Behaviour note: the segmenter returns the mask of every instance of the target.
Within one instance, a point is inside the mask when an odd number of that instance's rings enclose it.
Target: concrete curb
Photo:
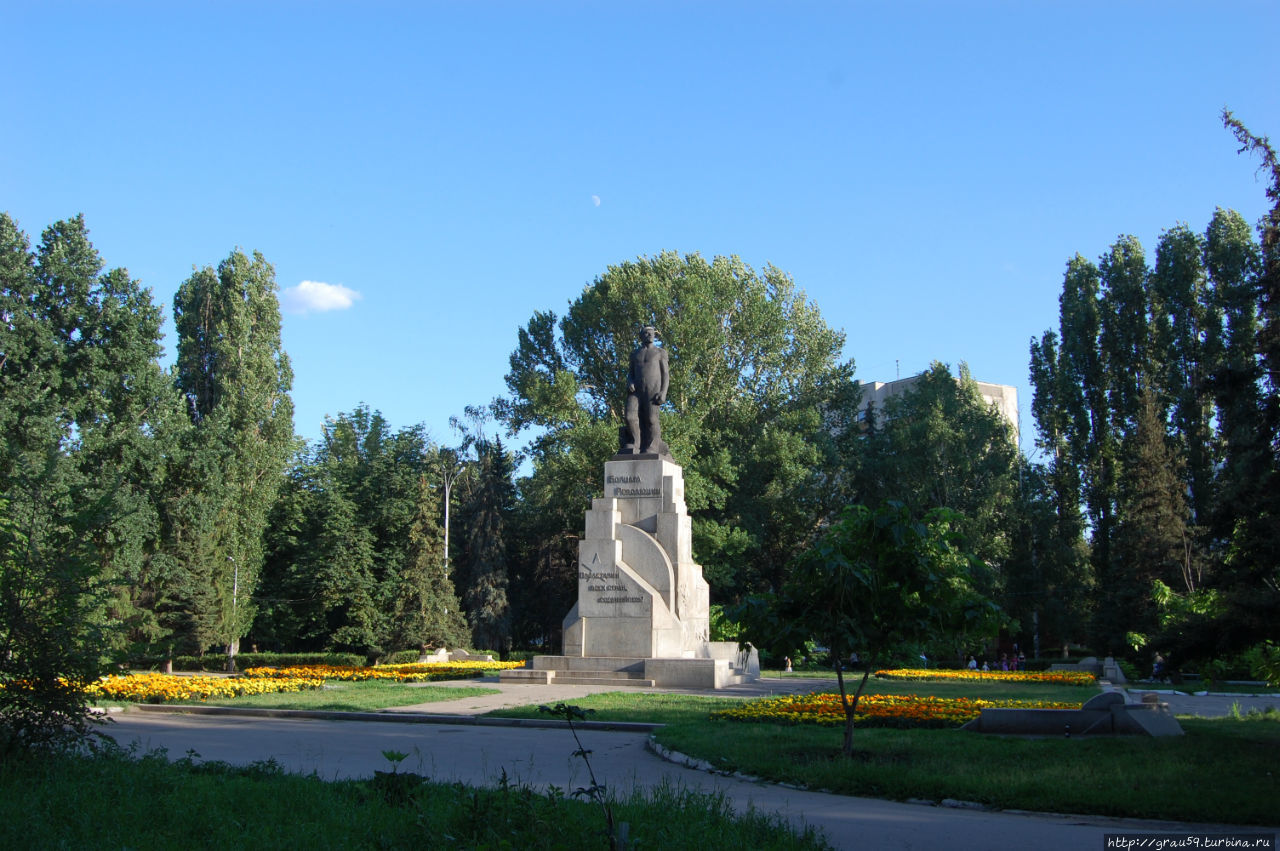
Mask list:
[[[535,719],[397,712],[353,712],[318,710],[297,710],[239,707],[151,704],[136,704],[131,704],[126,711],[133,712],[172,714],[193,714],[310,720],[403,723],[506,727],[551,728],[563,729],[569,726],[567,721],[551,719]],[[573,727],[583,730],[649,733],[665,725],[656,723],[612,721],[575,721]]]

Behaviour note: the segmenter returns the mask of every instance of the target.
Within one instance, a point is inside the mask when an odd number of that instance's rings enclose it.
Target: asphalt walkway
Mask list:
[[[193,750],[203,759],[242,764],[273,758],[287,769],[330,779],[367,777],[389,767],[381,751],[396,750],[411,754],[402,767],[436,779],[488,786],[502,777],[540,789],[553,785],[570,790],[586,783],[584,766],[571,754],[576,746],[566,728],[504,723],[480,716],[499,708],[574,701],[592,693],[617,690],[616,686],[527,685],[484,681],[478,684],[497,689],[498,693],[402,707],[374,713],[306,713],[312,717],[265,712],[255,715],[182,711],[131,711],[118,715],[107,732],[122,743],[138,742],[144,748],[165,747],[174,758]],[[663,758],[651,749],[648,732],[586,729],[580,733],[601,782],[618,794],[665,785],[722,793],[739,812],[751,808],[778,813],[794,823],[818,826],[836,848],[933,849],[984,849],[1026,847],[1057,849],[1103,848],[1107,833],[1220,833],[1230,830],[1258,833],[1259,829],[1081,816],[1067,816],[971,809],[958,802],[940,806],[831,795],[698,770]],[[723,690],[679,692],[747,698],[832,687],[831,679],[767,679]],[[1175,714],[1226,714],[1239,698],[1169,698]]]

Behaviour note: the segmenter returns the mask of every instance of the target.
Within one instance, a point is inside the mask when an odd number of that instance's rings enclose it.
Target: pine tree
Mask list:
[[[417,647],[424,655],[431,646],[457,647],[469,643],[470,631],[446,568],[442,530],[438,520],[440,507],[438,498],[424,475],[419,478],[417,509],[410,532],[408,555],[396,589],[391,634],[395,647]]]
[[[1151,585],[1156,580],[1190,593],[1198,588],[1202,578],[1202,566],[1192,539],[1181,455],[1171,446],[1155,392],[1148,388],[1142,392],[1136,429],[1127,437],[1124,447],[1124,471],[1119,523],[1112,553],[1114,559],[1101,600],[1098,631],[1108,652],[1119,652],[1128,644],[1141,644],[1126,637],[1132,632],[1147,638],[1158,626]]]
[[[175,398],[158,367],[160,315],[147,292],[119,268],[106,273],[80,216],[49,226],[35,255],[9,216],[0,214],[0,432],[4,438],[0,462],[0,498],[5,522],[0,523],[0,679],[36,683],[31,690],[0,689],[0,706],[8,735],[0,746],[56,739],[85,730],[83,688],[107,656],[120,654],[129,638],[154,635],[156,628],[141,590],[152,570],[159,529],[153,499],[166,416],[173,413]]]
[[[508,560],[506,535],[515,500],[513,460],[498,437],[473,439],[475,473],[467,479],[468,491],[465,497],[465,557],[462,571],[466,578],[464,598],[475,648],[497,649],[504,654],[510,649],[510,606],[508,598]]]

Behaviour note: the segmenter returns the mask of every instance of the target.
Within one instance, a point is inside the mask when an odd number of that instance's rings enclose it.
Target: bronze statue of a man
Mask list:
[[[625,414],[630,440],[629,446],[624,446],[622,452],[668,454],[668,448],[661,438],[659,410],[666,400],[669,386],[669,367],[667,350],[653,345],[658,331],[652,326],[644,326],[639,335],[641,345],[634,350],[630,357]]]

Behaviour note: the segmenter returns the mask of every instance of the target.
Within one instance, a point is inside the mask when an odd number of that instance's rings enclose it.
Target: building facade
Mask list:
[[[1020,445],[1019,411],[1016,386],[997,384],[974,380],[980,396],[990,405],[1008,422],[1012,430],[1015,445]],[[862,391],[862,398],[859,412],[859,422],[864,419],[869,408],[873,403],[878,417],[883,415],[886,401],[891,397],[901,395],[909,391],[918,381],[921,375],[916,375],[889,382],[858,382]]]

